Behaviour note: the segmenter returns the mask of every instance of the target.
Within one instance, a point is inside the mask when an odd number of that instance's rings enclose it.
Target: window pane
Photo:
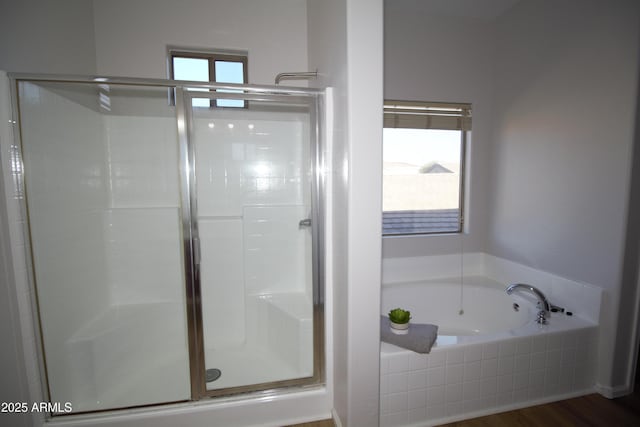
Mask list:
[[[220,61],[215,61],[215,67],[216,81],[224,83],[237,83],[241,84],[244,83],[244,65],[242,62]]]
[[[383,234],[399,234],[453,232],[459,231],[460,206],[461,130],[451,130],[384,128],[383,136]]]
[[[244,83],[244,65],[242,62],[222,61],[215,61],[215,69],[216,81],[222,83],[236,83],[240,84]],[[244,107],[244,100],[217,99],[217,105],[221,107]],[[219,90],[219,92],[223,92],[232,93],[237,91],[229,90]]]
[[[184,57],[173,57],[173,78],[176,80],[201,81],[205,82],[209,81],[209,63],[208,59]],[[194,107],[209,107],[211,102],[207,99],[197,98],[192,101]],[[206,89],[188,89],[195,91],[209,91]]]
[[[173,57],[173,63],[174,79],[177,80],[200,81],[209,81],[209,67],[207,59],[182,57]]]

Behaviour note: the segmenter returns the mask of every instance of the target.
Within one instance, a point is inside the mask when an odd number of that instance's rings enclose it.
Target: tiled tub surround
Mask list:
[[[446,345],[434,347],[430,354],[417,354],[383,342],[381,353],[381,426],[428,426],[498,412],[505,410],[592,392],[594,381],[596,326],[553,333],[541,332],[535,335],[466,345]]]
[[[443,322],[440,337],[429,354],[422,355],[383,342],[381,348],[381,426],[428,426],[502,411],[589,393],[593,391],[597,358],[597,319],[599,315],[600,290],[592,286],[571,281],[484,254],[469,254],[464,256],[464,272],[470,275],[486,277],[486,286],[493,284],[501,289],[514,282],[528,283],[540,288],[551,302],[575,312],[573,316],[553,312],[548,325],[540,326],[531,319],[522,324],[518,320],[502,329],[495,324],[482,335],[472,335],[472,329],[483,329],[471,324],[466,332]],[[416,322],[439,322],[420,312],[435,310],[435,306],[445,306],[446,295],[425,296],[408,293],[406,303],[401,303],[390,289],[411,289],[422,273],[424,286],[452,282],[445,277],[460,274],[460,255],[385,260],[382,300],[383,313],[389,304],[419,305],[411,312]],[[464,276],[467,292],[473,294],[480,278]],[[471,298],[464,305],[465,314],[472,314],[471,302],[483,303],[476,298]],[[451,284],[456,294],[460,295],[460,278],[456,284]],[[458,312],[460,300],[456,299],[457,304],[448,311]],[[505,307],[504,318],[509,317],[511,308]],[[526,315],[536,311],[530,306]],[[521,306],[533,303],[519,301]],[[414,281],[408,286],[401,282]],[[435,301],[434,307],[427,307]]]

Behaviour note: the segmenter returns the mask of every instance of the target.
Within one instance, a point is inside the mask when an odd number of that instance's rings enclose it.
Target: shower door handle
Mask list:
[[[200,258],[200,241],[199,237],[193,237],[193,262],[195,266],[199,267],[201,261]]]
[[[306,218],[299,221],[299,228],[301,229],[306,227],[310,227],[312,225],[311,218]]]

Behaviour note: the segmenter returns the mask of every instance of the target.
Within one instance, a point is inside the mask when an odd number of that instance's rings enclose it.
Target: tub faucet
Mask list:
[[[536,296],[538,300],[537,307],[540,309],[537,315],[536,322],[540,324],[546,324],[551,308],[551,306],[544,294],[540,290],[533,286],[527,284],[518,283],[509,285],[506,289],[506,293],[510,295],[515,291],[519,289],[525,290],[530,292]]]

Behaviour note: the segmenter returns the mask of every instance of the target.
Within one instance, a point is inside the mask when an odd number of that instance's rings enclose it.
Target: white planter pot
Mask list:
[[[390,326],[391,332],[392,332],[399,335],[403,335],[408,334],[409,323],[400,324],[398,323],[390,322]]]

